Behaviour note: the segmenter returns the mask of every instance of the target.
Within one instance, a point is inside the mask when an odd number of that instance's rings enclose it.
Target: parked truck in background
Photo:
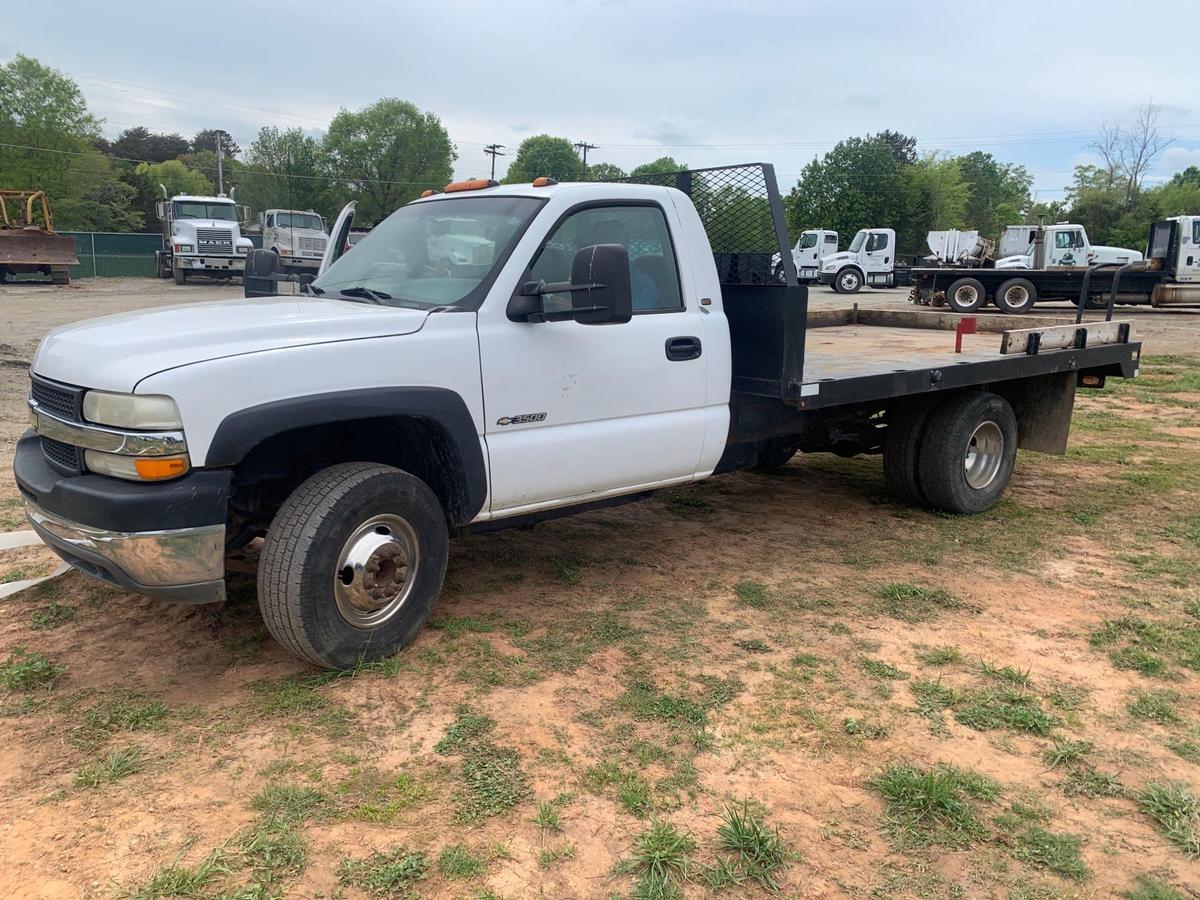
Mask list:
[[[773,170],[757,165],[676,174],[675,185],[702,185],[705,197],[736,195],[736,203],[693,203],[688,192],[659,184],[462,182],[401,207],[346,253],[352,209],[339,216],[320,275],[299,294],[146,310],[59,327],[44,340],[30,364],[32,429],[17,444],[13,471],[33,527],[64,559],[91,576],[151,597],[190,604],[224,599],[227,559],[257,553],[258,601],[269,631],[290,651],[320,667],[344,668],[392,654],[416,636],[442,587],[451,536],[506,527],[643,498],[657,490],[740,469],[779,467],[798,451],[882,455],[885,482],[897,497],[961,514],[979,513],[996,503],[1010,480],[1018,448],[1064,453],[1076,390],[1135,375],[1140,351],[1126,322],[1011,330],[1008,321],[981,322],[978,334],[956,334],[954,317],[933,313],[850,309],[809,311],[806,286],[768,282],[752,262],[788,250]],[[430,238],[474,236],[472,259],[447,269],[429,256]],[[258,249],[249,267],[268,276],[278,257]],[[744,197],[753,198],[762,222],[746,222]],[[854,253],[868,246],[873,230],[856,236]]]
[[[791,251],[799,283],[807,284],[817,280],[821,257],[838,252],[838,232],[831,230],[817,229],[803,231]],[[782,264],[782,254],[775,253],[771,261],[772,271],[777,281],[783,284],[786,280],[784,268]]]
[[[267,209],[259,216],[262,233],[262,247],[276,254],[280,261],[280,268],[284,271],[296,273],[308,272],[315,273],[325,252],[328,235],[324,221],[320,215],[311,210]]]
[[[1146,304],[1158,307],[1200,307],[1200,216],[1178,216],[1151,224],[1145,259],[1141,252],[1091,245],[1082,226],[1063,224],[1039,228],[1029,253],[997,261],[995,269],[918,268],[912,271],[914,286],[909,299],[921,305],[946,305],[958,313],[974,313],[990,302],[1007,314],[1027,313],[1037,302],[1062,301],[1078,302],[1082,294],[1085,308],[1098,308],[1110,304]]]
[[[1091,244],[1084,226],[1064,222],[1035,228],[1030,243],[1020,252],[998,258],[995,263],[995,269],[1085,268],[1099,264],[1111,264],[1118,265],[1142,259],[1144,254],[1135,250]]]
[[[832,286],[837,293],[856,293],[865,285],[874,288],[885,288],[908,283],[908,266],[896,262],[896,239],[894,230],[887,228],[866,228],[856,233],[847,250],[821,257],[818,279],[822,285]]]
[[[164,249],[155,253],[156,272],[160,278],[174,277],[176,284],[182,285],[192,276],[225,279],[242,274],[247,256],[254,243],[242,234],[241,223],[249,219],[248,208],[236,205],[232,197],[183,195],[167,198],[167,190],[162,187],[164,199],[155,205],[162,229]]]

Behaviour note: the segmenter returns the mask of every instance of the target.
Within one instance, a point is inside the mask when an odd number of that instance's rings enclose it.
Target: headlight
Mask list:
[[[243,246],[236,247],[239,254],[247,254],[253,247]]]
[[[165,430],[182,428],[182,422],[176,403],[172,398],[160,395],[144,395],[120,394],[89,390],[84,396],[83,405],[84,418],[92,423],[117,427],[144,430]]]
[[[84,459],[87,469],[94,473],[134,481],[154,481],[170,479],[184,474],[191,468],[187,454],[165,457],[134,457],[91,450],[85,450]]]
[[[193,244],[175,244],[174,247],[175,252],[180,253],[189,254],[193,252]]]

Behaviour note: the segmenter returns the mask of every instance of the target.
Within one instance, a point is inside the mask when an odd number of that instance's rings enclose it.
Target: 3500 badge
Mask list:
[[[503,426],[525,424],[544,421],[547,417],[547,413],[542,412],[538,413],[522,414],[518,415],[501,417],[496,424],[499,426]]]

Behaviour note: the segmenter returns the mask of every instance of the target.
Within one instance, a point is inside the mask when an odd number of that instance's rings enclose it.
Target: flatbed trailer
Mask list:
[[[1027,314],[1038,302],[1065,301],[1075,303],[1081,309],[1113,308],[1118,305],[1148,305],[1158,308],[1200,308],[1200,216],[1178,216],[1151,224],[1149,233],[1146,258],[1123,264],[1100,264],[1089,267],[1009,268],[913,268],[912,273],[913,288],[909,300],[920,305],[947,306],[959,313],[973,313],[991,302],[1008,314]]]

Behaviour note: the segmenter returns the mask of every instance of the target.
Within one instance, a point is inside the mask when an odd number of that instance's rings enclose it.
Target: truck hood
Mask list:
[[[176,219],[172,223],[174,229],[186,228],[193,230],[197,228],[216,228],[225,229],[236,232],[240,230],[239,223],[229,220],[220,220],[208,219],[190,218],[188,219]]]
[[[1015,255],[996,260],[994,266],[998,269],[1009,269],[1018,268],[1027,269],[1031,267],[1031,257],[1028,255]]]
[[[54,329],[42,342],[33,360],[32,370],[43,377],[79,386],[131,393],[139,381],[157,372],[217,358],[313,344],[407,334],[421,330],[428,312],[325,298],[274,297],[249,300],[217,301],[139,311],[98,318]]]
[[[1091,245],[1092,255],[1090,259],[1094,263],[1107,262],[1112,263],[1138,261],[1143,259],[1143,254],[1139,251],[1116,247],[1101,245]]]
[[[837,253],[827,255],[820,257],[820,264],[823,269],[829,269],[834,268],[839,264],[854,259],[854,254],[847,251],[842,251]]]

